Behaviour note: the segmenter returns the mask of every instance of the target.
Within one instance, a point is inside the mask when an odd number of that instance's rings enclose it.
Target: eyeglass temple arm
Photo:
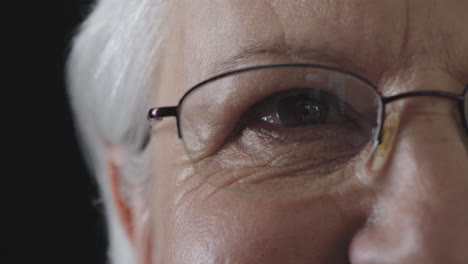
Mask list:
[[[161,120],[165,117],[167,117],[172,116],[177,117],[177,107],[175,106],[173,107],[161,107],[151,108],[148,113],[147,117],[149,121],[152,121]]]

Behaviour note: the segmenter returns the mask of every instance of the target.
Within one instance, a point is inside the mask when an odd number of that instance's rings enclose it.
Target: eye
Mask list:
[[[329,105],[316,99],[312,97],[306,93],[296,95],[287,95],[279,99],[277,103],[277,114],[284,126],[291,127],[311,125],[320,124],[326,121],[328,115],[329,109]]]
[[[274,125],[289,127],[296,127],[318,125],[335,122],[343,119],[343,114],[337,109],[346,107],[346,103],[335,96],[326,92],[314,89],[294,89],[275,94],[263,100],[253,107],[251,111],[255,112],[255,118]]]
[[[206,181],[215,186],[237,191],[268,193],[273,192],[314,190],[335,185],[352,176],[368,154],[375,135],[378,131],[382,107],[381,99],[373,87],[360,79],[342,72],[312,67],[273,67],[234,73],[201,85],[187,95],[179,107],[179,126],[187,153],[197,173]]]

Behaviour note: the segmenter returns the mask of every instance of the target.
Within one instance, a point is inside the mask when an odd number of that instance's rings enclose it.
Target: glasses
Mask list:
[[[357,170],[363,167],[381,141],[386,105],[399,99],[417,96],[432,96],[455,100],[458,104],[464,127],[468,133],[468,84],[462,95],[439,91],[415,91],[388,97],[382,96],[374,85],[362,77],[351,72],[327,66],[306,64],[276,64],[250,67],[232,71],[213,77],[194,86],[181,98],[177,106],[151,108],[147,116],[152,125],[166,117],[176,116],[178,135],[183,141],[187,153],[197,173],[204,181],[217,187],[233,191],[260,193],[302,192],[322,189],[338,184],[355,175]]]

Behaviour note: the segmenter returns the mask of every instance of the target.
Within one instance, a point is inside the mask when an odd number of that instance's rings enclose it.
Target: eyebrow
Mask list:
[[[250,61],[254,62],[254,58],[262,55],[266,55],[274,57],[286,56],[295,57],[312,63],[338,67],[338,68],[361,74],[369,73],[362,66],[350,57],[343,53],[332,51],[328,48],[316,48],[309,46],[302,48],[294,48],[285,45],[262,42],[244,47],[233,54],[227,56],[221,60],[214,63],[208,66],[208,74],[212,76],[216,75],[237,69],[242,64],[244,64]],[[290,62],[293,63],[299,61],[291,61],[290,59],[284,63]]]

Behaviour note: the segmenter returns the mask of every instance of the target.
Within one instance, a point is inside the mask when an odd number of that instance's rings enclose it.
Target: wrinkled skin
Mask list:
[[[276,195],[255,195],[215,190],[213,186],[203,183],[193,170],[181,140],[177,137],[175,120],[168,118],[156,128],[151,144],[154,149],[154,177],[151,189],[149,230],[151,234],[145,253],[148,263],[328,263],[397,263],[401,264],[436,263],[460,264],[468,262],[468,163],[467,136],[460,126],[460,118],[453,101],[430,97],[401,100],[392,104],[387,111],[399,117],[400,123],[393,148],[384,167],[375,172],[363,171],[355,177],[330,189],[300,194]],[[406,1],[384,0],[353,0],[349,1],[325,0],[282,1],[268,0],[188,0],[173,2],[168,22],[168,32],[161,82],[154,85],[161,88],[154,106],[174,105],[188,88],[214,74],[227,70],[223,61],[244,48],[261,44],[289,49],[287,54],[258,54],[237,59],[230,68],[277,62],[306,62],[337,66],[360,74],[379,86],[383,94],[387,96],[409,91],[436,90],[460,94],[468,80],[468,0],[416,0]]]

